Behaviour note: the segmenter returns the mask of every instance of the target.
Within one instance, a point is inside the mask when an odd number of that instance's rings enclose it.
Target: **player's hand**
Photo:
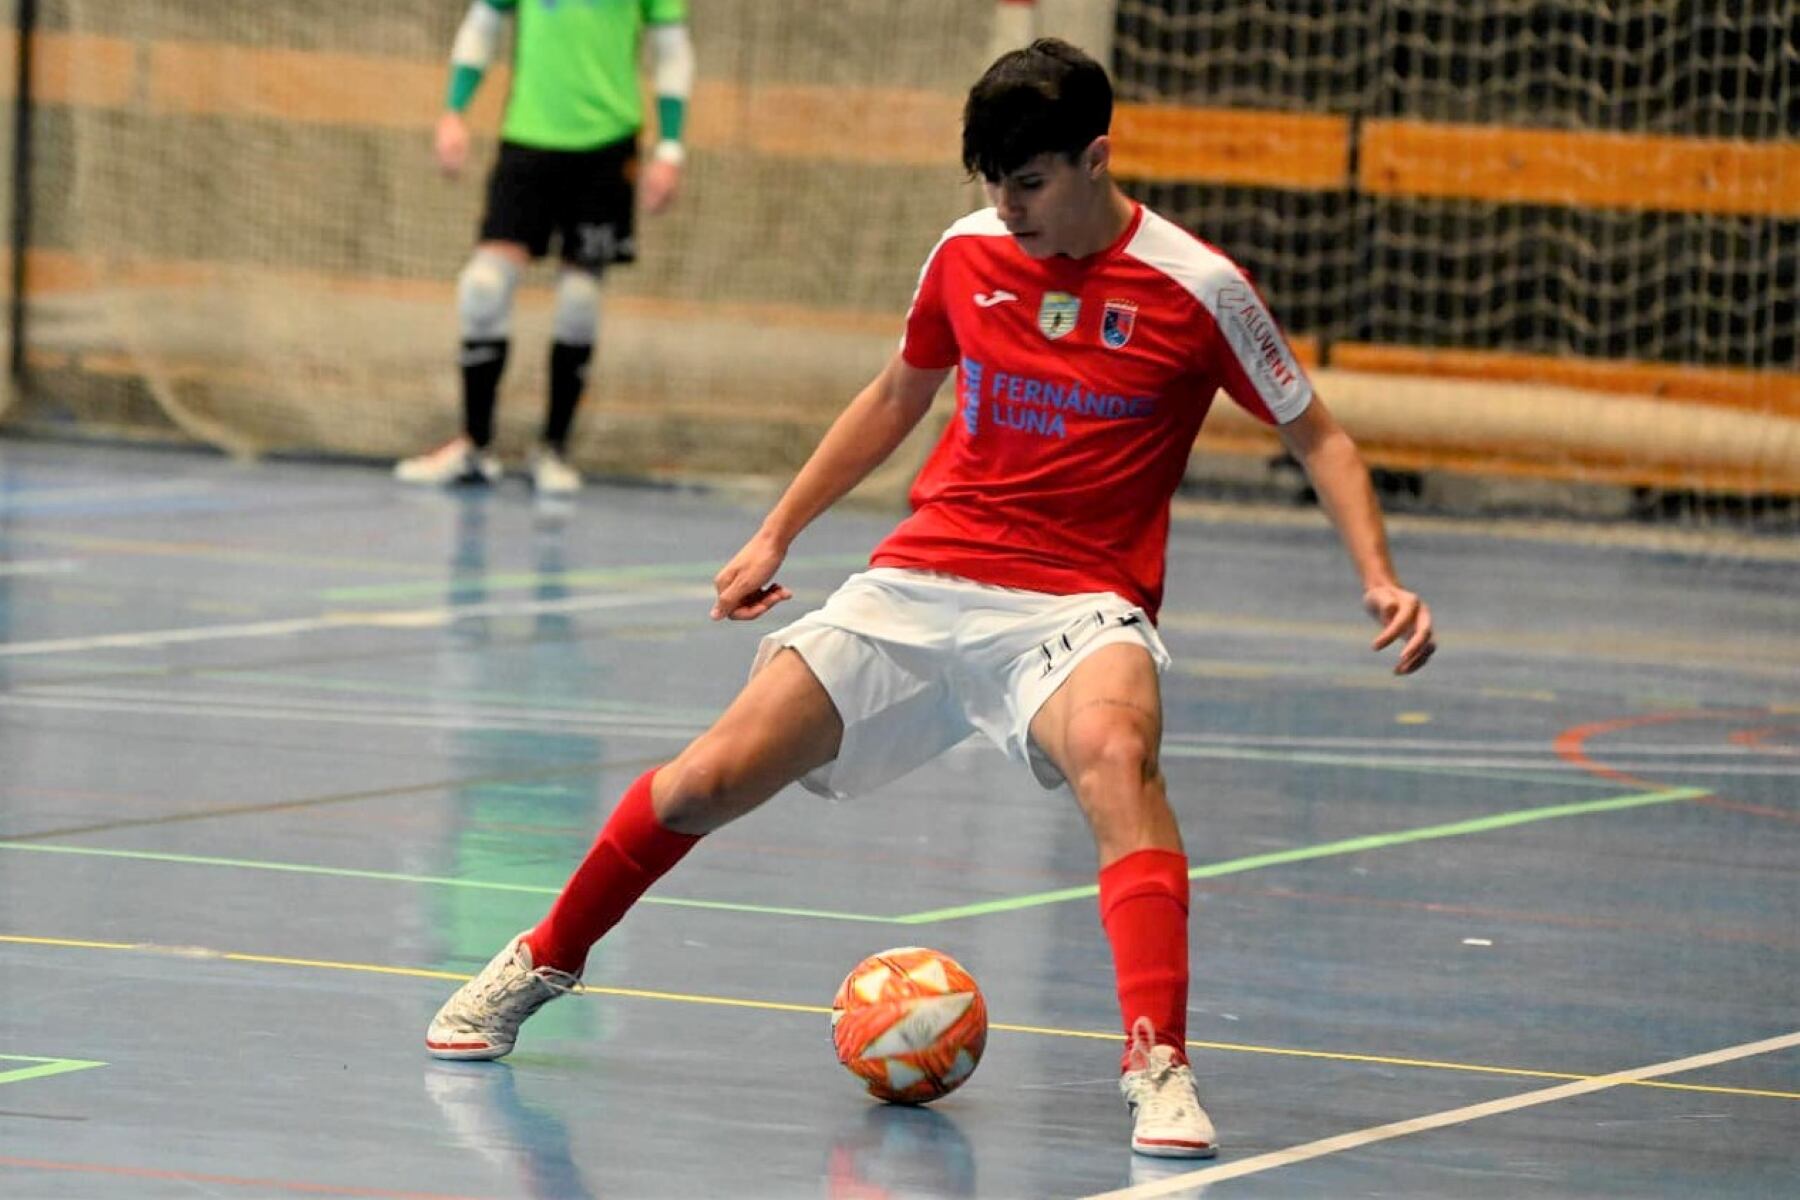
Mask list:
[[[1405,635],[1406,640],[1394,669],[1396,675],[1412,674],[1425,666],[1435,652],[1436,646],[1430,610],[1415,593],[1396,586],[1381,585],[1368,589],[1363,596],[1366,611],[1383,627],[1372,643],[1372,649],[1379,651]]]
[[[785,548],[760,531],[716,574],[714,581],[717,597],[710,614],[712,620],[727,619],[741,621],[756,619],[793,594],[774,580],[773,576],[785,557]]]
[[[441,116],[436,128],[434,144],[435,156],[440,169],[447,177],[456,178],[466,164],[469,147],[469,129],[461,113],[447,112]]]
[[[653,159],[642,170],[638,190],[643,210],[649,214],[659,214],[669,207],[678,191],[682,168],[674,162]]]

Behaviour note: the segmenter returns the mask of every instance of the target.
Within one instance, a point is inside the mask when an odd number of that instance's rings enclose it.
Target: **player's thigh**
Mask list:
[[[484,210],[477,235],[480,243],[503,243],[525,247],[528,259],[540,257],[547,251],[556,222],[557,182],[555,174],[555,152],[504,143],[490,175]]]
[[[843,733],[843,723],[828,693],[797,651],[783,650],[756,672],[722,716],[655,776],[653,795],[659,820],[672,829],[688,833],[705,833],[755,808],[783,787],[836,758]]]
[[[1032,741],[1076,788],[1079,796],[1083,777],[1095,771],[1139,769],[1154,774],[1162,729],[1162,709],[1158,671],[1149,650],[1138,642],[1121,641],[1100,647],[1075,666],[1066,680],[1039,709],[1030,726]]]

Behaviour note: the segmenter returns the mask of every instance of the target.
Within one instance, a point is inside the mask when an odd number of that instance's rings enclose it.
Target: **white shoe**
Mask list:
[[[503,470],[499,460],[485,449],[479,449],[465,436],[460,436],[431,452],[402,460],[395,465],[394,475],[399,482],[427,485],[444,485],[462,483],[497,483],[501,478]]]
[[[1134,1117],[1131,1147],[1138,1154],[1169,1158],[1210,1158],[1216,1154],[1216,1136],[1212,1122],[1200,1104],[1191,1069],[1181,1061],[1173,1047],[1157,1044],[1149,1019],[1140,1017],[1133,1027],[1126,1071],[1120,1078],[1120,1089]]]
[[[521,1023],[546,1003],[576,988],[579,977],[548,967],[534,967],[522,933],[507,944],[483,970],[451,996],[434,1016],[426,1035],[427,1050],[435,1058],[462,1060],[501,1058],[512,1051]]]
[[[540,446],[534,456],[532,466],[532,476],[534,489],[540,496],[568,496],[579,492],[582,486],[581,476],[560,453],[548,446]]]

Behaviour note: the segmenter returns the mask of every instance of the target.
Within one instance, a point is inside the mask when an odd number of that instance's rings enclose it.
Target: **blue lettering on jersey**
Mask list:
[[[984,371],[982,364],[976,360],[966,357],[961,360],[959,375],[962,388],[962,416],[967,433],[971,438],[979,433],[979,419],[981,382]]]
[[[965,428],[972,437],[978,432],[981,401],[987,399],[989,419],[994,425],[1046,437],[1066,438],[1068,417],[1086,417],[1104,420],[1129,420],[1152,416],[1157,408],[1154,397],[1130,397],[1094,391],[1075,380],[1060,381],[1024,376],[1005,371],[987,371],[982,363],[969,357],[961,361],[961,410]]]

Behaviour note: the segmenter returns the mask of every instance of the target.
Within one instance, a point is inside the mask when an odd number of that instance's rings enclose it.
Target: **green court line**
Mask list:
[[[402,697],[427,696],[440,700],[463,699],[490,704],[545,708],[545,694],[478,689],[454,689],[422,684],[388,683],[264,671],[208,668],[188,672],[195,677],[261,684],[289,685],[317,691]],[[655,717],[694,723],[703,727],[718,717],[718,708],[685,708],[612,699],[581,698],[575,703],[562,702],[554,706],[572,715]]]
[[[1188,874],[1191,879],[1213,878],[1292,863],[1483,832],[1554,819],[1630,809],[1710,796],[1708,789],[1681,788],[1566,804],[1534,807],[1455,822],[1255,855],[1192,867]],[[256,870],[548,896],[559,895],[560,887],[385,872],[302,864],[0,840],[0,849]],[[972,904],[890,916],[784,906],[646,896],[643,903],[676,907],[849,922],[917,925],[1013,911],[1097,896],[1095,884]]]
[[[315,594],[330,602],[407,599],[423,596],[435,597],[523,590],[547,587],[570,589],[608,586],[622,582],[690,578],[711,580],[722,563],[710,560],[702,562],[644,564],[598,569],[549,573],[517,572],[399,583],[338,587],[321,590]],[[787,569],[859,567],[867,564],[867,554],[790,557],[784,565]]]
[[[1193,867],[1188,873],[1191,879],[1211,878],[1280,865],[1430,840],[1455,837],[1548,820],[1694,799],[1712,794],[1707,789],[1681,788],[1598,800],[1525,809],[1441,825],[1348,839],[1341,841],[1246,857]],[[1091,885],[974,904],[926,911],[892,918],[898,924],[915,925],[1013,911],[1099,895],[1097,886]]]
[[[92,1068],[103,1067],[110,1064],[98,1061],[0,1054],[0,1061],[18,1061],[39,1064],[0,1072],[0,1085],[14,1083]]]

